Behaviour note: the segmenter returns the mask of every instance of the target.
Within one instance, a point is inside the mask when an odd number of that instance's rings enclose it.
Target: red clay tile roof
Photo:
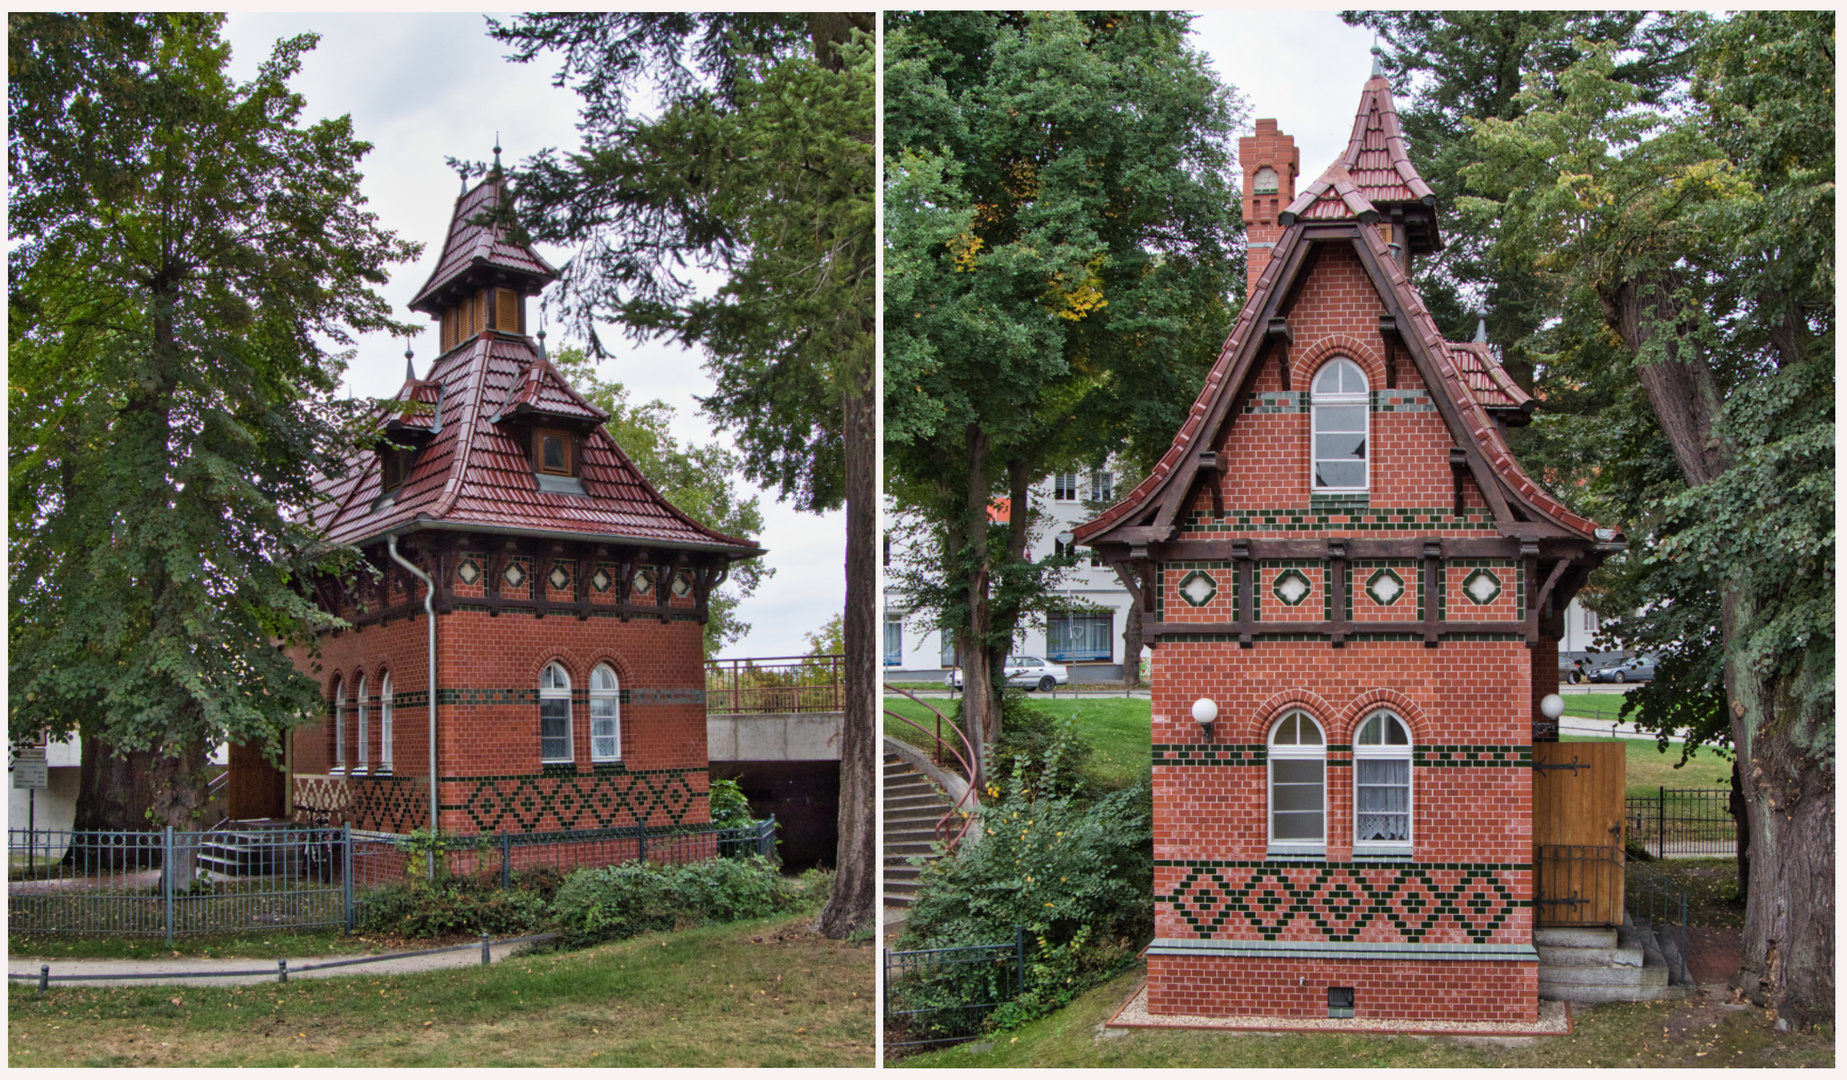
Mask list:
[[[738,558],[762,553],[754,542],[708,530],[670,505],[642,476],[599,423],[584,439],[579,472],[587,497],[540,491],[515,425],[493,423],[491,417],[532,368],[557,373],[540,358],[528,338],[485,331],[438,358],[426,378],[399,393],[420,400],[439,388],[441,427],[425,446],[395,497],[381,503],[381,472],[375,455],[363,452],[348,461],[345,476],[320,481],[321,500],[310,512],[311,522],[337,544],[372,541],[388,530],[412,528],[430,520],[494,530],[606,535],[613,541],[724,551]]]
[[[462,276],[475,266],[509,271],[543,283],[557,277],[557,270],[529,246],[514,243],[506,239],[502,230],[472,223],[472,219],[498,206],[503,194],[503,181],[498,173],[494,173],[457,199],[442,254],[431,276],[408,305],[412,309],[436,314],[440,307],[432,302],[432,295]]]
[[[1410,162],[1403,138],[1389,85],[1384,77],[1375,75],[1365,84],[1348,147],[1340,162],[1364,198],[1375,205],[1411,202],[1434,202],[1434,194]]]
[[[569,386],[560,373],[544,358],[535,356],[534,362],[516,377],[493,414],[494,418],[524,412],[567,419],[600,423],[607,419],[607,413],[591,404]]]
[[[1488,409],[1523,410],[1532,399],[1512,378],[1501,365],[1486,343],[1480,342],[1445,342],[1451,362],[1461,373],[1472,394]]]

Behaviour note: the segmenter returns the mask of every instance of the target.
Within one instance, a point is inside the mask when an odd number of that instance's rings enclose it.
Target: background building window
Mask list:
[[[356,772],[366,772],[369,765],[368,683],[366,677],[362,674],[358,680],[356,692]]]
[[[899,666],[902,661],[902,616],[887,612],[884,622],[883,653],[883,663],[887,666]]]
[[[1059,662],[1110,660],[1113,652],[1113,612],[1099,613],[1055,613],[1047,616],[1047,658]]]
[[[1320,853],[1325,850],[1325,740],[1317,723],[1305,712],[1293,711],[1280,720],[1270,735],[1268,754],[1270,797],[1270,847],[1274,850]]]
[[[379,771],[388,772],[392,771],[394,714],[393,693],[391,675],[387,672],[382,675],[380,691],[380,744]]]
[[[1090,497],[1092,501],[1103,502],[1113,500],[1113,477],[1109,470],[1094,470],[1091,474],[1091,492]]]
[[[615,672],[608,664],[596,666],[591,675],[589,705],[591,725],[591,751],[593,761],[611,762],[620,760],[619,715],[619,683]]]
[[[957,662],[953,633],[947,630],[939,630],[940,644],[940,665],[947,668],[956,666]]]
[[[1400,719],[1390,712],[1381,711],[1367,718],[1354,739],[1355,835],[1356,850],[1381,846],[1406,849],[1411,843],[1411,816],[1410,807],[1412,746],[1405,727]]]
[[[1054,482],[1054,500],[1059,501],[1076,501],[1078,497],[1078,478],[1076,473],[1060,473],[1055,475]]]
[[[560,664],[550,663],[542,672],[539,686],[540,704],[540,746],[542,762],[569,762],[573,760],[571,742],[570,679]]]
[[[1356,363],[1346,358],[1335,358],[1318,371],[1312,384],[1311,401],[1313,436],[1313,491],[1363,491],[1368,487],[1367,452],[1369,408],[1366,378]]]

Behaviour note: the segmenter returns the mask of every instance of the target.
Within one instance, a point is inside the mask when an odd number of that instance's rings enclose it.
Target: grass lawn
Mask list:
[[[1799,1035],[1777,1035],[1767,1011],[1748,1006],[1727,1006],[1707,997],[1678,1002],[1573,1006],[1574,1035],[1524,1039],[1474,1039],[1364,1035],[1250,1034],[1198,1031],[1131,1031],[1104,1038],[1099,1028],[1129,995],[1142,974],[1138,968],[1078,998],[1073,1004],[1043,1019],[979,1042],[906,1058],[896,1063],[908,1067],[1043,1068],[1070,1067],[1160,1068],[1361,1068],[1384,1067],[1453,1068],[1514,1067],[1542,1069],[1593,1067],[1832,1067],[1834,1060],[1832,1025]]]
[[[1626,695],[1618,692],[1594,692],[1590,693],[1561,695],[1566,705],[1564,715],[1614,721],[1618,719]]]
[[[1564,735],[1561,742],[1604,742],[1621,741],[1626,744],[1625,767],[1628,796],[1654,796],[1660,788],[1730,788],[1732,760],[1710,747],[1698,748],[1684,766],[1679,766],[1683,746],[1671,742],[1663,752],[1652,739],[1616,739]]]
[[[1150,732],[1151,702],[1143,698],[1053,698],[1030,695],[1030,705],[1062,720],[1074,719],[1077,732],[1093,745],[1092,763],[1100,778],[1112,787],[1121,787],[1133,782],[1149,769],[1151,760]],[[931,731],[935,731],[935,717],[929,710],[908,699],[887,696],[884,706],[912,719]],[[888,716],[884,718],[885,734],[928,750],[931,738]],[[931,700],[948,717],[954,718],[954,700]]]
[[[43,999],[28,985],[9,987],[9,1066],[369,1066],[374,1067],[559,1066],[873,1066],[875,950],[817,937],[809,914],[654,934],[577,952],[522,956],[487,968],[473,966],[411,975],[301,979],[284,986],[79,988],[57,984]]]

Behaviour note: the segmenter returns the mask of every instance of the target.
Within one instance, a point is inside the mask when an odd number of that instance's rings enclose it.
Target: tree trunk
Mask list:
[[[1741,764],[1735,755],[1731,775],[1731,793],[1729,801],[1729,811],[1734,820],[1737,837],[1736,845],[1737,889],[1739,897],[1748,900],[1750,881],[1750,831],[1748,805],[1744,795]]]
[[[876,401],[869,367],[843,402],[847,523],[845,608],[843,613],[845,710],[840,759],[838,833],[834,881],[830,897],[817,922],[817,931],[830,938],[843,938],[862,928],[873,928],[876,919],[875,754],[877,706],[874,645],[876,628],[877,526]]]
[[[993,682],[998,661],[989,642],[994,623],[991,590],[992,567],[988,516],[991,490],[987,435],[972,424],[966,434],[968,469],[963,510],[967,555],[950,553],[967,567],[966,600],[969,614],[964,638],[958,641],[961,653],[963,692],[963,729],[972,744],[985,761],[987,747],[998,735],[999,703]]]
[[[1135,688],[1141,686],[1140,667],[1140,658],[1143,650],[1141,609],[1139,603],[1131,603],[1126,613],[1122,636],[1123,644],[1123,674],[1122,685],[1126,688]]]

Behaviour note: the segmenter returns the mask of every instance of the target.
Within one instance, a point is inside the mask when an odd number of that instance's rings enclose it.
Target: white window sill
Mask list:
[[[1266,851],[1266,859],[1275,860],[1326,860],[1325,848],[1296,848],[1284,849],[1272,847]]]
[[[1353,850],[1354,857],[1412,859],[1414,854],[1412,846],[1408,844],[1390,846],[1379,844],[1356,845]]]

